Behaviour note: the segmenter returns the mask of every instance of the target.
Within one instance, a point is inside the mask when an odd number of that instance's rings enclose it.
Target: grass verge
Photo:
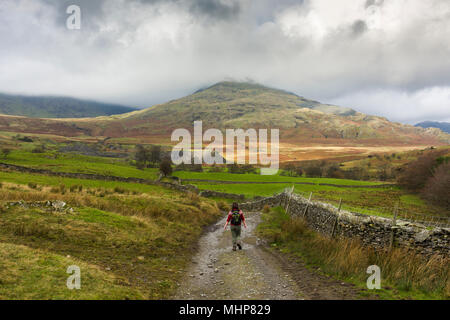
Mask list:
[[[367,247],[363,247],[357,239],[332,239],[321,235],[309,229],[304,220],[288,216],[281,207],[271,209],[268,213],[263,214],[263,221],[258,227],[258,233],[269,241],[272,246],[277,248],[282,252],[293,255],[303,260],[310,266],[320,267],[322,271],[339,279],[353,283],[362,289],[366,288],[366,281],[369,275],[365,273],[369,265],[378,265],[381,269],[382,289],[374,291],[364,290],[363,294],[377,294],[383,299],[450,299],[450,270],[448,257],[433,256],[428,259],[408,250],[396,248],[390,252],[378,251]]]
[[[123,190],[92,192],[84,189],[78,192],[51,192],[44,186],[39,190],[9,183],[3,186],[0,193],[0,265],[0,280],[0,298],[5,299],[169,299],[174,292],[188,262],[194,252],[194,245],[202,233],[203,227],[215,221],[220,214],[214,201],[160,188],[152,188],[151,192],[139,194],[123,194]],[[78,265],[81,269],[82,290],[70,290],[66,289],[67,269],[71,265]],[[62,200],[75,210],[60,212],[32,205],[45,200]],[[12,205],[8,203],[20,200],[27,201],[22,205]]]

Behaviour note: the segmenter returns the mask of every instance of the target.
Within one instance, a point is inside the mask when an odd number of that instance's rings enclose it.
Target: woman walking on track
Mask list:
[[[240,210],[238,205],[237,203],[233,203],[231,211],[228,213],[228,217],[224,227],[225,231],[227,226],[230,222],[230,228],[232,236],[233,251],[236,251],[236,245],[241,251],[242,247],[242,246],[240,238],[241,234],[241,224],[243,223],[244,227],[247,228],[242,210]]]

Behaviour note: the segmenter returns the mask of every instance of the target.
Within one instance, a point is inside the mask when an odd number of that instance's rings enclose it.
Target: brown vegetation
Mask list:
[[[447,150],[430,150],[422,154],[417,160],[410,163],[404,167],[398,179],[398,184],[409,190],[416,192],[420,192],[427,200],[448,210],[450,209],[450,165],[449,161],[450,157],[446,156],[448,152]]]
[[[431,150],[426,152],[416,160],[406,165],[398,179],[398,184],[404,187],[409,190],[418,191],[422,190],[426,183],[428,179],[432,177],[435,169],[438,165],[438,159],[448,152],[445,150]]]
[[[426,199],[434,203],[442,206],[450,211],[450,162],[444,163],[437,167],[434,172],[432,177],[428,179],[424,188],[422,192]]]
[[[393,286],[400,290],[413,293],[424,292],[450,298],[450,279],[449,258],[437,255],[426,257],[405,249],[395,248],[390,251],[378,250],[362,245],[357,239],[351,239],[341,238],[335,239],[323,236],[309,229],[304,219],[288,217],[285,213],[277,209],[264,216],[260,231],[268,240],[288,250],[285,251],[305,257],[308,262],[319,265],[324,272],[333,274],[346,279],[350,278],[364,283],[367,278],[366,270],[369,265],[376,265],[380,267],[382,274],[382,287]]]

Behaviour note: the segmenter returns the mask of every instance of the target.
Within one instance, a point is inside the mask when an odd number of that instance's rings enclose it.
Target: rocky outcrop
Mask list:
[[[25,209],[36,208],[48,211],[60,212],[61,213],[73,213],[75,212],[73,208],[69,207],[65,202],[59,200],[51,201],[43,201],[27,202],[20,200],[22,201],[12,202],[6,203],[5,208],[8,209],[13,207],[17,207]]]

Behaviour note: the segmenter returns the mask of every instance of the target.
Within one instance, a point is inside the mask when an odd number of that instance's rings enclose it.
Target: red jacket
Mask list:
[[[241,223],[240,223],[236,225],[241,225],[242,222],[245,221],[245,218],[241,209],[239,212],[240,213]],[[227,222],[230,222],[230,221],[232,217],[232,213],[231,210],[228,214]],[[234,225],[235,225],[232,220],[231,223],[229,224]]]

